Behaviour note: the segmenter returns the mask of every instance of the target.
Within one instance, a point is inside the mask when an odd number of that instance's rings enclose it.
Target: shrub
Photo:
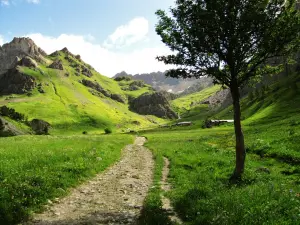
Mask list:
[[[105,134],[111,134],[112,133],[112,129],[110,128],[105,128],[104,130]]]

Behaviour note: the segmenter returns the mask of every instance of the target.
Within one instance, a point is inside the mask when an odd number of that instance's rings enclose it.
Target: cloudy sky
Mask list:
[[[155,26],[157,19],[155,12],[158,8],[168,10],[169,7],[173,5],[174,0],[0,0],[0,45],[9,42],[15,37],[27,36],[33,39],[38,46],[45,50],[48,54],[66,47],[75,54],[80,54],[85,61],[89,63],[98,70],[102,74],[110,77],[121,71],[125,71],[132,74],[158,71],[163,71],[168,68],[162,63],[156,61],[155,56],[169,53],[168,48],[164,46],[155,32]]]

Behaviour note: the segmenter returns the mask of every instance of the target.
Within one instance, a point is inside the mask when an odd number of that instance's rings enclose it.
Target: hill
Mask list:
[[[162,121],[162,120],[152,116],[142,116],[128,110],[128,99],[137,97],[146,92],[151,92],[154,90],[148,85],[143,85],[132,90],[128,89],[124,90],[124,86],[129,86],[133,81],[125,83],[121,83],[100,74],[93,68],[89,65],[82,61],[80,55],[74,55],[65,48],[50,55],[46,55],[30,38],[16,38],[11,42],[1,47],[0,52],[0,59],[5,59],[0,62],[0,66],[2,73],[0,76],[0,105],[5,105],[16,110],[18,112],[26,115],[29,121],[36,118],[44,120],[50,123],[52,128],[51,134],[88,132],[97,133],[102,133],[104,128],[109,127],[115,130],[125,131],[129,129],[134,129],[145,126],[150,127]]]

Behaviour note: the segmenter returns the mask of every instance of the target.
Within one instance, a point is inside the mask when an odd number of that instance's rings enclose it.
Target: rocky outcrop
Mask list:
[[[107,90],[104,89],[98,82],[94,81],[94,82],[89,80],[83,79],[81,82],[83,85],[92,89],[90,92],[94,95],[100,97],[102,96],[98,93],[100,93],[105,96],[110,98],[114,100],[122,103],[126,103],[126,101],[122,95],[116,94],[112,94]]]
[[[13,125],[4,119],[0,117],[0,137],[8,137],[13,136],[22,135],[25,133],[23,132],[18,129]]]
[[[36,87],[36,82],[34,77],[24,74],[17,69],[15,68],[9,70],[5,73],[1,75],[0,76],[0,95],[19,94],[23,94],[28,92],[32,90]]]
[[[38,62],[45,62],[46,53],[36,45],[35,44],[30,38],[14,38],[12,42],[3,45],[0,49],[0,74],[2,74],[15,67],[16,59],[17,57],[21,59],[27,56],[37,61]]]
[[[222,106],[223,107],[228,106],[232,103],[231,94],[229,89],[224,89],[219,91],[213,95],[201,102],[199,103],[202,104],[207,104],[211,106],[212,107]],[[196,104],[198,103],[193,103]]]
[[[61,70],[64,70],[63,65],[61,60],[55,60],[50,66],[49,64],[49,68]]]
[[[83,79],[82,82],[83,85],[87,87],[89,87],[100,92],[102,92],[102,90],[104,90],[102,86],[97,82],[96,81],[94,82],[89,80]]]
[[[82,67],[81,73],[86,76],[88,77],[92,77],[94,75],[92,73],[87,67],[83,66]]]
[[[18,65],[27,67],[32,68],[37,68],[38,65],[36,61],[28,56],[24,57],[18,62]]]
[[[170,97],[171,97],[168,93],[164,92],[156,92],[151,94],[147,93],[144,94],[135,99],[133,99],[129,102],[130,108],[130,110],[143,115],[154,115],[161,118],[168,118],[173,119],[178,118],[177,114],[171,109],[169,102]]]
[[[121,96],[123,95],[115,94],[111,94],[111,99],[112,99],[121,103],[126,103],[126,100]]]
[[[30,125],[32,129],[35,133],[35,134],[40,135],[45,135],[49,134],[49,130],[51,126],[50,125],[49,123],[43,120],[37,119],[33,119],[30,123]]]

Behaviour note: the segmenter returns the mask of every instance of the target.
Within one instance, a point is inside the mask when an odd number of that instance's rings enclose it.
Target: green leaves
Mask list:
[[[238,86],[245,84],[251,78],[263,71],[262,66],[267,59],[277,56],[288,55],[300,46],[299,41],[300,20],[299,14],[295,9],[295,0],[272,0],[268,1],[264,0],[216,0],[212,1],[208,0],[177,0],[175,7],[170,9],[170,16],[165,12],[159,9],[156,13],[159,19],[156,29],[157,34],[162,37],[162,41],[174,52],[172,55],[156,57],[159,61],[163,61],[166,64],[176,65],[176,69],[170,70],[166,75],[173,77],[199,77],[207,75],[211,76],[222,84],[230,86],[233,79],[238,78]]]

